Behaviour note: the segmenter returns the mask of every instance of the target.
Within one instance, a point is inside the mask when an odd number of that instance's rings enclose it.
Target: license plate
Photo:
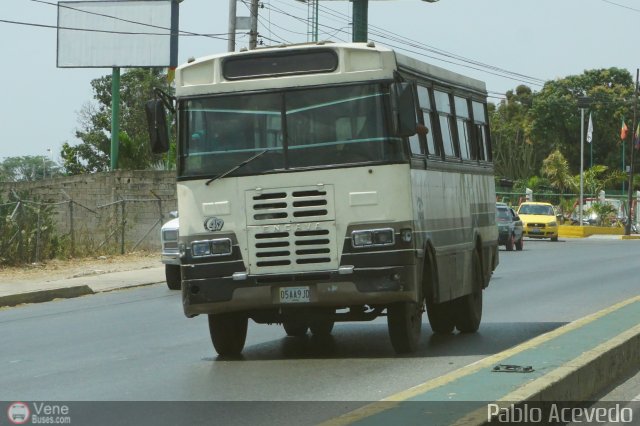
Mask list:
[[[310,290],[308,286],[302,287],[284,287],[279,289],[279,299],[280,303],[305,303],[310,301]]]
[[[541,233],[541,229],[537,228],[532,228],[530,232],[536,234]]]

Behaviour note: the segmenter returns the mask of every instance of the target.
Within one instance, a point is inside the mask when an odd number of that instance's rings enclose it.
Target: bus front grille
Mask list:
[[[287,273],[333,269],[337,268],[337,259],[335,221],[329,222],[320,222],[262,226],[249,228],[250,270],[252,274],[283,272]]]
[[[250,274],[289,273],[336,269],[338,264],[333,189],[331,185],[284,188],[247,191],[246,196]]]
[[[248,225],[257,225],[291,223],[295,223],[315,221],[326,221],[335,219],[333,197],[333,186],[329,185],[286,188],[263,190],[251,190],[246,192],[247,220]]]

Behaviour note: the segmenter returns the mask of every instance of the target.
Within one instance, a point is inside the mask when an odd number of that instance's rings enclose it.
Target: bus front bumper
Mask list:
[[[251,312],[276,308],[287,308],[320,307],[338,309],[353,306],[367,305],[374,306],[406,301],[415,301],[416,297],[415,284],[417,280],[414,265],[371,268],[358,268],[349,273],[334,271],[322,271],[304,274],[248,276],[243,281],[229,277],[183,280],[182,285],[183,307],[186,316],[190,317],[200,314],[216,314],[230,312]],[[288,289],[297,291],[301,298],[287,299]]]

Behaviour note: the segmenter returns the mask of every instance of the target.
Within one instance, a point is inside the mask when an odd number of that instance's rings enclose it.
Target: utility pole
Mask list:
[[[249,49],[251,50],[256,49],[257,45],[257,37],[258,33],[257,28],[258,20],[258,16],[259,0],[251,0],[250,11],[250,21],[251,23],[250,28],[250,32]]]
[[[635,135],[636,130],[637,114],[638,89],[640,73],[640,69],[637,69],[636,77],[636,81],[634,89],[634,98],[633,119],[631,143],[629,144],[630,158],[629,170],[628,187],[628,202],[627,204],[628,216],[625,228],[625,235],[631,235],[631,209],[633,198],[633,186],[634,164],[634,159],[635,143],[634,136],[640,138],[640,135]],[[637,217],[637,211],[635,213]]]
[[[229,0],[229,9],[228,32],[228,52],[235,52],[235,42],[236,24],[237,4],[237,0]]]

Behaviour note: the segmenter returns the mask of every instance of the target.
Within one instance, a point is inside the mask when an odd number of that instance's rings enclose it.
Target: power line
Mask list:
[[[508,70],[503,68],[478,61],[404,37],[371,24],[371,34],[379,38],[371,41],[380,42],[394,48],[453,65],[460,66],[501,77],[534,85],[540,86],[544,84],[544,80]],[[57,26],[5,20],[0,21],[6,23],[40,27],[82,31],[132,35],[169,35],[166,33],[131,32],[63,27]],[[121,21],[170,31],[171,29],[144,23],[129,20],[109,15],[83,10],[64,5],[60,5],[42,0],[30,0],[37,3],[67,8],[80,12],[104,17]],[[322,5],[322,13],[328,15],[335,21],[340,20],[350,25],[351,23],[346,15]],[[228,40],[228,33],[212,34],[203,34],[180,30],[179,36],[195,36],[206,37],[223,40]],[[267,9],[283,15],[308,25],[309,20],[289,13],[269,3]],[[323,32],[337,38],[337,34],[348,32],[344,30],[350,26],[337,28],[323,24],[318,24],[329,31]],[[273,25],[282,30],[295,34],[302,34],[300,33],[269,22],[269,25]],[[273,34],[287,43],[292,43],[285,38],[277,34]],[[261,35],[260,37],[276,43],[280,42]],[[621,6],[608,0],[602,1]],[[397,43],[408,46],[409,47],[398,46]],[[438,55],[449,59],[444,59],[434,55]]]
[[[379,36],[382,40],[372,38],[372,41],[388,44],[390,47],[454,65],[460,66],[501,77],[533,85],[540,86],[544,85],[544,80],[528,76],[476,61],[439,49],[431,47],[388,31],[382,30],[381,33],[372,32],[371,34]],[[290,13],[273,6],[271,6],[275,12],[285,15],[302,22],[307,22],[306,18],[301,18]],[[397,45],[389,42],[394,42],[408,45],[413,48],[437,54],[450,59],[445,59]],[[329,9],[325,6],[321,6],[323,10],[328,9],[333,13],[333,16],[345,16],[337,12]],[[339,29],[322,24],[318,25],[329,28],[335,31]],[[370,24],[369,28],[379,28],[371,25]],[[385,33],[391,34],[392,37],[386,36]]]
[[[640,12],[640,9],[636,9],[628,6],[613,2],[614,1],[606,0],[602,0],[603,2],[619,7],[627,9],[632,11],[639,12]]]

